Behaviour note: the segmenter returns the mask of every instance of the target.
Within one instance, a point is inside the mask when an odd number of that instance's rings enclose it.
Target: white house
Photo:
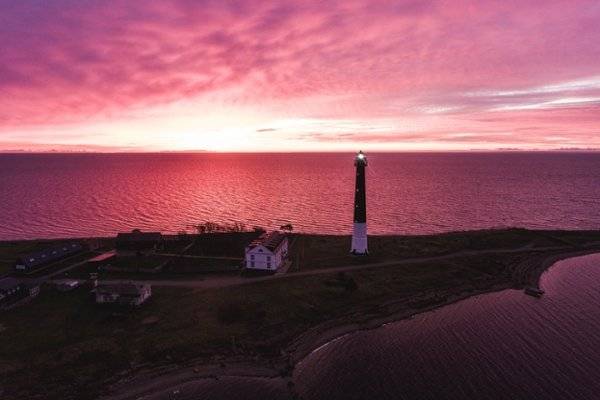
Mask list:
[[[265,233],[256,240],[250,243],[245,249],[245,264],[247,269],[267,271],[276,271],[284,262],[288,254],[288,240],[286,235],[278,231],[274,231],[269,234]]]

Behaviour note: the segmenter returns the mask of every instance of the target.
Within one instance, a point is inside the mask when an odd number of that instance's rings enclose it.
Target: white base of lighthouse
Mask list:
[[[368,254],[367,241],[367,223],[354,223],[353,230],[351,252],[353,254],[360,255],[364,255]]]

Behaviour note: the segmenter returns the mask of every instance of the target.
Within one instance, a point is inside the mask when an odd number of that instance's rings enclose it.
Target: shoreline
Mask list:
[[[341,337],[358,331],[375,329],[387,324],[410,318],[416,315],[432,311],[475,296],[511,289],[521,290],[525,285],[517,287],[513,284],[508,283],[504,284],[498,284],[486,289],[477,290],[449,296],[445,302],[423,308],[397,311],[387,315],[372,318],[359,322],[340,324],[317,333],[315,340],[310,341],[310,337],[304,337],[307,333],[303,334],[292,342],[288,349],[295,347],[291,354],[295,366],[314,351]],[[547,255],[536,263],[538,264],[532,267],[529,263],[518,265],[517,268],[530,268],[531,278],[527,285],[539,287],[540,279],[543,273],[559,261],[600,252],[600,249],[592,249],[563,252],[556,254]],[[324,324],[334,323],[339,320],[328,321]],[[319,330],[318,326],[312,329]]]
[[[216,380],[220,378],[245,378],[274,380],[288,388],[291,398],[294,394],[293,371],[307,356],[341,337],[361,331],[376,329],[384,325],[408,319],[416,315],[432,311],[475,296],[511,289],[522,289],[527,286],[539,286],[541,275],[550,267],[562,260],[600,252],[598,247],[590,247],[585,249],[565,251],[552,254],[542,254],[519,263],[513,271],[513,278],[521,279],[520,284],[515,281],[495,284],[490,287],[448,295],[441,303],[420,307],[402,308],[403,303],[392,301],[382,304],[375,313],[359,309],[356,313],[321,323],[296,337],[286,346],[281,356],[273,359],[251,360],[242,356],[238,358],[224,357],[217,363],[210,363],[205,360],[192,361],[183,365],[173,367],[167,372],[165,367],[158,367],[141,370],[136,373],[110,385],[109,394],[99,398],[105,400],[125,400],[159,392],[165,392],[184,384],[197,381]],[[133,384],[139,388],[119,393],[119,389]]]

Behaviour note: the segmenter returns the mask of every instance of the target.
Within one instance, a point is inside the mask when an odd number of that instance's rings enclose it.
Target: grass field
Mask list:
[[[491,248],[502,249],[514,249],[526,247],[537,248],[582,244],[594,241],[600,241],[600,236],[599,232],[539,231],[534,231],[523,229],[505,229],[501,230],[488,230],[464,232],[456,232],[434,235],[408,236],[375,236],[369,237],[369,247],[370,255],[365,257],[355,257],[349,254],[351,236],[305,235],[297,235],[297,241],[290,251],[291,256],[297,269],[302,270],[332,267],[342,265],[363,264],[398,259],[429,256],[437,256],[465,250],[479,250]]]
[[[253,232],[228,232],[226,233],[211,233],[199,235],[195,235],[194,245],[185,253],[190,255],[211,256],[220,256],[243,257],[245,248],[250,242],[258,237],[261,233]]]
[[[137,271],[141,269],[146,269],[150,270],[161,266],[165,264],[169,261],[169,258],[167,257],[157,255],[123,256],[119,255],[112,260],[111,259],[110,266],[121,269],[125,271]]]
[[[3,361],[0,373],[9,392],[32,396],[43,391],[64,398],[95,398],[102,382],[116,372],[143,363],[181,362],[193,358],[214,355],[244,354],[249,356],[276,357],[290,340],[315,324],[337,317],[378,306],[384,300],[404,298],[411,307],[419,301],[425,306],[443,302],[448,290],[462,290],[488,287],[500,281],[501,275],[495,275],[498,266],[495,260],[477,260],[478,269],[466,267],[464,262],[392,267],[376,271],[357,272],[340,277],[336,274],[259,283],[204,291],[187,289],[155,288],[150,302],[137,310],[96,306],[85,287],[65,294],[45,287],[42,294],[28,306],[13,310],[0,317],[0,322],[4,328],[0,345],[0,357]],[[355,281],[355,287],[345,284],[350,280]],[[37,385],[28,385],[34,379]],[[431,296],[434,292],[443,294]]]
[[[91,298],[88,289],[82,288],[65,294],[44,286],[41,295],[29,304],[0,315],[0,388],[4,389],[3,399],[40,397],[90,399],[96,398],[106,381],[129,369],[142,365],[156,365],[182,363],[192,359],[210,360],[219,357],[239,356],[254,360],[276,359],[290,342],[306,331],[324,322],[342,318],[360,320],[387,313],[386,305],[393,303],[396,309],[416,310],[442,304],[452,296],[486,290],[492,287],[518,285],[513,276],[513,268],[526,258],[539,257],[544,247],[580,244],[600,241],[600,232],[577,233],[507,230],[414,237],[371,237],[372,260],[442,254],[464,249],[520,248],[528,246],[525,252],[464,256],[437,262],[408,264],[336,274],[304,276],[215,289],[153,288],[153,297],[138,310],[97,306]],[[302,261],[313,268],[343,263],[361,262],[365,259],[346,256],[348,237],[306,236],[297,238],[305,241]],[[335,259],[330,256],[337,252],[344,254]]]

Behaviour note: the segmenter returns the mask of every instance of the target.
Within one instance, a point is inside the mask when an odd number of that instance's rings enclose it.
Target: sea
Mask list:
[[[530,297],[518,290],[508,290],[472,297],[453,304],[372,330],[358,332],[341,337],[309,355],[295,369],[294,378],[300,397],[305,400],[328,399],[452,400],[475,399],[506,400],[585,400],[600,399],[600,253],[561,261],[541,276],[541,286],[547,293],[540,299]]]
[[[342,336],[316,349],[296,365],[289,383],[277,378],[228,377],[192,380],[148,396],[150,400],[250,399],[357,400],[467,400],[594,400],[600,397],[600,253],[559,261],[543,274],[540,283],[546,293],[540,298],[534,298],[517,289],[479,295],[370,330],[359,331]]]
[[[241,223],[248,229],[257,226],[272,230],[291,223],[295,232],[334,234],[351,233],[355,173],[352,153],[299,153],[235,154],[228,153],[86,154],[51,154],[0,154],[0,240],[75,237],[108,236],[133,229],[156,230],[166,233],[194,232],[197,225],[208,221],[223,224]],[[367,214],[369,234],[422,234],[487,228],[518,227],[549,229],[600,229],[600,152],[478,152],[428,153],[368,153],[367,182]]]

